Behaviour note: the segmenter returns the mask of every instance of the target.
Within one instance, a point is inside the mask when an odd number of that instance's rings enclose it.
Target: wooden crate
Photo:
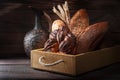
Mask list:
[[[32,50],[31,53],[31,67],[34,68],[38,69],[43,70],[51,71],[61,73],[73,75],[76,75],[90,71],[109,65],[118,61],[119,57],[118,57],[120,49],[120,46],[116,46],[116,47],[105,48],[100,50],[89,52],[79,54],[75,55],[62,54],[58,53],[59,54],[55,53],[42,51],[41,49]]]

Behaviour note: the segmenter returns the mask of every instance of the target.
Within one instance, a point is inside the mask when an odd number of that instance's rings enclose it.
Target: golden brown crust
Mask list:
[[[70,15],[67,15],[66,13],[70,14],[69,11],[68,6],[66,1],[64,5],[63,3],[63,6],[58,5],[58,7],[57,5],[58,11],[54,6],[53,8],[53,12],[57,14],[61,20],[56,20],[53,22],[52,29],[53,34],[50,35],[48,42],[45,46],[45,49],[51,49],[51,51],[56,52],[56,51],[68,54],[77,54],[89,51],[94,50],[100,41],[103,37],[108,28],[108,22],[101,22],[91,25],[89,25],[89,17],[87,12],[86,9],[80,9],[75,13],[71,19],[70,20]],[[54,34],[55,32],[53,31],[57,30],[57,32],[58,33]],[[57,50],[56,48],[57,46]]]
[[[78,38],[77,36],[77,44],[76,49],[76,53],[80,53],[90,51],[94,49],[97,45],[100,40],[101,40],[108,28],[108,23],[106,22],[100,22],[95,24],[94,24],[86,28],[81,35],[80,34]]]
[[[70,28],[71,30],[75,28],[76,27],[83,28],[89,26],[89,17],[86,10],[85,9],[81,9],[77,11],[73,16],[70,21]]]
[[[58,19],[59,20],[55,20],[52,25],[52,31],[56,30],[60,27],[66,26],[64,22],[63,21]]]

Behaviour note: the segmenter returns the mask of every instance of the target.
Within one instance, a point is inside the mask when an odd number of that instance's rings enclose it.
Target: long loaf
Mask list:
[[[78,38],[77,41],[76,48],[76,52],[74,53],[81,53],[94,50],[95,49],[97,45],[103,37],[108,28],[108,22],[101,22],[97,23],[87,27],[77,38]]]

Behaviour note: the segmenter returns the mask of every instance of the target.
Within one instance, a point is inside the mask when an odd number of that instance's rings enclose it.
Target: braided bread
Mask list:
[[[76,42],[75,36],[71,33],[69,29],[65,24],[63,21],[59,20],[55,20],[53,23],[51,35],[50,33],[49,38],[46,42],[44,46],[44,50],[46,51],[50,51],[49,50],[53,52],[58,52],[67,53],[68,54],[72,52],[75,46],[75,42]]]

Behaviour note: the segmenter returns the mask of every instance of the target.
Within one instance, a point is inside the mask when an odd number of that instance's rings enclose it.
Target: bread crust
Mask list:
[[[103,37],[108,28],[108,22],[101,22],[94,24],[87,27],[77,38],[76,52],[74,53],[81,53],[94,50],[97,45]]]

